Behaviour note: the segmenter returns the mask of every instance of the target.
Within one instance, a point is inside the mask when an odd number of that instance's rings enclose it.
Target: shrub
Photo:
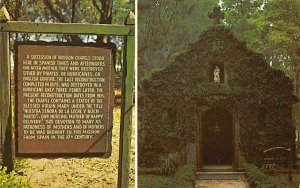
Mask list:
[[[262,172],[259,168],[252,164],[245,164],[245,166],[246,178],[251,187],[264,188],[296,188],[299,186],[294,182],[289,182],[287,177],[286,174],[282,175],[277,175],[273,177],[267,175]]]
[[[262,184],[263,181],[267,179],[267,176],[257,167],[255,165],[246,163],[245,165],[245,169],[246,177],[247,180],[251,187],[252,186],[256,186]]]
[[[278,172],[279,166],[276,164],[264,164],[262,167],[263,172],[268,175],[274,176],[276,172],[277,170]]]
[[[173,173],[175,170],[174,162],[171,160],[167,153],[163,153],[165,154],[161,154],[159,158],[160,159],[161,167],[161,171],[163,175],[169,175],[173,174]]]
[[[28,161],[24,159],[20,160],[16,159],[14,159],[14,169],[16,173],[20,175],[21,174],[22,176],[23,172],[24,169],[29,167]]]
[[[261,183],[261,184],[256,187],[259,188],[299,188],[297,187],[299,186],[294,183],[292,183],[288,182],[288,180],[286,176],[276,176],[274,177],[267,177],[269,178],[262,182]]]
[[[176,173],[175,175],[177,179],[181,179],[185,181],[194,182],[194,181],[196,178],[195,174],[195,170],[194,166],[190,165],[185,165],[181,167],[180,167]]]
[[[152,134],[149,138],[146,133],[144,124],[138,122],[138,135],[139,133],[138,142],[138,150],[139,156],[138,154],[139,167],[159,167],[159,158],[158,154],[162,152],[163,152],[163,150],[160,144],[159,139],[155,139]]]
[[[181,167],[180,167],[176,173],[175,176],[176,181],[173,182],[175,182],[173,186],[174,188],[189,187],[194,187],[194,185],[196,178],[195,174],[195,170],[194,166],[190,165],[185,165]]]
[[[6,171],[6,167],[0,171],[0,187],[3,188],[24,188],[31,187],[28,181],[26,181],[20,177],[13,171],[11,173],[7,174]]]

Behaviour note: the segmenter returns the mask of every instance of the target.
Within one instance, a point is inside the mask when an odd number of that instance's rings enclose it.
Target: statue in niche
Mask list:
[[[219,83],[221,82],[220,77],[220,69],[217,65],[214,70],[214,82]]]

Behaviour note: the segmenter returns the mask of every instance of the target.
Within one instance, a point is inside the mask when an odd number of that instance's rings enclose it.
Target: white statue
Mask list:
[[[220,77],[220,70],[218,66],[216,66],[216,68],[214,70],[214,82],[219,83],[221,82]]]

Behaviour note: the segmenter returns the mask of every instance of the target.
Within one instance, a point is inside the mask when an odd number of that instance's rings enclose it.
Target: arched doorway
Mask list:
[[[203,165],[233,165],[233,155],[234,147],[233,145],[234,141],[233,122],[231,113],[226,110],[222,108],[215,108],[202,113],[202,155]]]

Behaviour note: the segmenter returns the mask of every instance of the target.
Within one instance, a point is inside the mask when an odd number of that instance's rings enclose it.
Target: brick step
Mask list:
[[[203,171],[201,172],[196,172],[196,176],[198,180],[238,180],[243,179],[244,172],[230,171],[218,171],[212,172],[214,171],[209,171],[203,172]]]

